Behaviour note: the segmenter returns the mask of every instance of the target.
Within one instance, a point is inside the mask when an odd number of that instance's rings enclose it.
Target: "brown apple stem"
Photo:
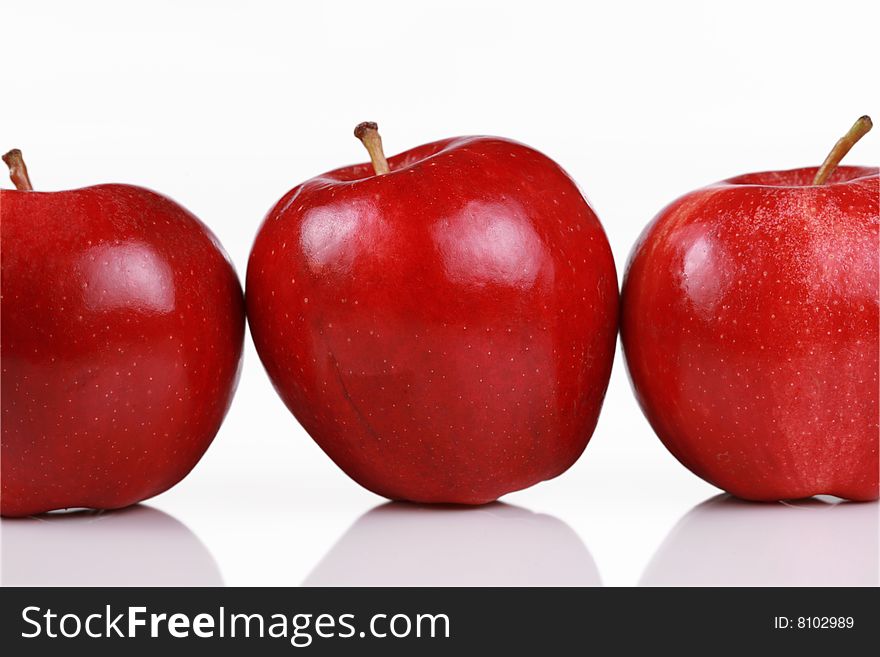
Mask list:
[[[381,136],[378,131],[378,125],[374,122],[363,122],[356,126],[354,130],[354,134],[364,145],[369,153],[374,170],[377,175],[387,174],[390,170],[388,163],[383,151]]]
[[[9,166],[10,178],[17,190],[28,191],[32,191],[33,189],[21,151],[18,149],[13,149],[2,156],[2,160]]]
[[[860,139],[872,129],[872,122],[869,116],[866,115],[859,118],[850,129],[834,146],[817,172],[813,181],[813,185],[821,185],[825,183],[843,158]]]

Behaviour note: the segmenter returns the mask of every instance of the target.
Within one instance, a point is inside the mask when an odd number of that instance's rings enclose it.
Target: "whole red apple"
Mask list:
[[[23,516],[67,507],[121,508],[164,491],[182,479],[199,460],[215,436],[231,401],[239,373],[244,325],[243,299],[237,276],[216,238],[196,217],[166,197],[135,186],[111,184],[51,193],[32,191],[19,151],[5,155],[18,190],[0,190],[2,237],[2,516]]]
[[[558,165],[540,153],[513,141],[486,137],[454,138],[427,144],[386,160],[375,124],[361,124],[356,131],[369,150],[373,162],[334,170],[295,187],[269,212],[257,236],[248,265],[246,295],[250,327],[259,355],[284,402],[325,452],[360,485],[388,498],[411,501],[480,504],[562,473],[581,455],[594,429],[609,378],[616,338],[617,284],[613,257],[598,219],[574,183]]]
[[[836,167],[843,154],[871,125],[864,116],[834,149],[823,167],[748,174],[687,194],[664,209],[647,228],[633,252],[624,281],[621,326],[622,340],[633,387],[650,424],[673,455],[698,476],[743,499],[767,501],[830,494],[853,500],[870,500],[878,498],[878,199],[880,180],[877,167]]]

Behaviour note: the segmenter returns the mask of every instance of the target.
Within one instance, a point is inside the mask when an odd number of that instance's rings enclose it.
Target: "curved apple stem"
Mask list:
[[[377,175],[382,175],[388,173],[390,169],[383,150],[381,137],[378,131],[378,125],[374,122],[363,122],[356,126],[354,130],[354,134],[364,145],[369,153],[374,170]]]
[[[13,149],[2,156],[2,160],[9,168],[10,178],[17,190],[28,191],[32,191],[33,187],[29,178],[27,168],[20,149]]]
[[[843,158],[860,139],[871,130],[873,124],[869,116],[866,115],[859,118],[850,129],[834,146],[817,172],[813,181],[813,185],[821,185],[825,183]]]

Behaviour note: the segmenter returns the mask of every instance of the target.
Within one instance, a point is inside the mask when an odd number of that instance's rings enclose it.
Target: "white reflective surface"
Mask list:
[[[846,503],[828,497],[786,503],[766,504],[746,502],[720,494],[696,506],[679,521],[658,550],[645,571],[640,584],[649,586],[878,586],[878,505],[874,503]]]
[[[521,507],[498,503],[476,508],[430,507],[400,503],[387,503],[374,508],[358,518],[302,583],[307,586],[599,586],[601,582],[594,562],[586,546],[569,526],[554,516],[534,513]]]
[[[282,508],[267,499],[267,509],[249,514],[242,510],[217,510],[216,521],[204,523],[211,550],[180,519],[143,504],[119,512],[70,512],[23,519],[5,519],[0,523],[1,585],[70,586],[218,586],[222,585],[349,586],[599,586],[603,585],[688,586],[879,586],[880,508],[877,503],[859,504],[824,498],[777,504],[755,504],[718,494],[691,508],[677,522],[671,518],[659,534],[652,529],[650,499],[640,509],[630,501],[613,501],[577,509],[569,506],[566,519],[504,503],[472,508],[383,503],[361,514],[334,504]],[[595,560],[582,537],[598,542],[602,558]],[[220,568],[233,574],[224,581]]]
[[[120,511],[99,513],[84,511],[50,514],[38,517],[2,520],[0,528],[0,544],[2,552],[2,585],[7,586],[221,586],[223,581],[214,558],[201,541],[183,524],[168,514],[146,505],[138,505]]]
[[[857,115],[880,106],[880,85],[873,84],[880,3],[839,0],[831,6],[798,4],[794,30],[791,3],[742,0],[735,5],[708,2],[640,3],[457,2],[445,3],[442,12],[425,3],[372,3],[367,13],[358,2],[272,3],[259,11],[243,1],[206,3],[156,0],[146,12],[112,0],[92,0],[103,10],[83,11],[79,2],[14,2],[2,13],[5,53],[21,53],[3,79],[3,104],[0,149],[23,148],[35,186],[48,191],[111,182],[147,185],[188,207],[213,230],[242,276],[260,219],[287,190],[320,172],[368,158],[350,131],[359,120],[378,120],[388,155],[446,136],[490,133],[523,141],[554,159],[578,182],[602,220],[621,276],[630,250],[651,218],[675,197],[711,182],[751,171],[815,166]],[[236,587],[364,582],[397,583],[599,583],[610,587],[642,584],[876,582],[877,505],[773,509],[702,503],[721,492],[682,468],[657,439],[637,405],[619,351],[596,432],[581,459],[561,476],[502,499],[518,509],[382,510],[384,501],[353,483],[302,430],[276,394],[248,337],[241,381],[227,419],[203,459],[184,480],[137,511],[89,518],[2,522],[2,583],[221,583]],[[383,230],[360,225],[356,206],[350,220],[332,227],[318,216],[303,235],[315,263],[347,260],[335,251],[348,231]],[[500,267],[512,285],[530,281],[541,272],[523,271],[487,246],[473,266]],[[529,245],[528,228],[487,225],[473,229],[496,243]],[[850,164],[880,163],[880,129],[876,128],[846,156]],[[699,275],[704,253],[688,252],[687,270]],[[776,66],[781,52],[809,66]],[[162,93],[145,93],[144,80],[162,80]],[[814,57],[818,37],[826,50],[847,57]],[[364,74],[365,53],[378,65]],[[168,302],[156,288],[154,306]],[[544,340],[541,353],[559,347]]]

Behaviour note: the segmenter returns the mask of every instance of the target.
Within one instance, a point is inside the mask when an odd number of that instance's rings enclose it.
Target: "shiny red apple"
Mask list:
[[[238,378],[244,329],[243,299],[237,276],[216,238],[196,217],[166,197],[135,186],[110,184],[59,192],[33,192],[18,151],[6,155],[17,190],[0,190],[0,225],[2,233],[2,484],[0,511],[5,516],[21,516],[69,507],[120,508],[158,494],[180,481],[197,463],[213,439],[230,404]]]
[[[609,378],[615,344],[618,295],[613,257],[598,219],[574,183],[554,161],[522,144],[491,137],[453,138],[424,145],[386,160],[374,124],[362,124],[355,133],[367,144],[373,163],[340,168],[296,186],[269,212],[257,236],[248,265],[246,297],[250,327],[259,354],[282,399],[317,443],[347,474],[368,489],[393,500],[479,504],[560,474],[581,455],[594,429]]]
[[[666,207],[645,230],[631,257],[623,287],[621,335],[631,380],[644,413],[665,445],[684,465],[705,480],[743,499],[767,501],[830,494],[853,500],[870,500],[878,498],[878,229],[880,180],[877,167],[836,167],[841,157],[871,124],[865,116],[837,146],[822,167],[742,175],[688,194]]]

